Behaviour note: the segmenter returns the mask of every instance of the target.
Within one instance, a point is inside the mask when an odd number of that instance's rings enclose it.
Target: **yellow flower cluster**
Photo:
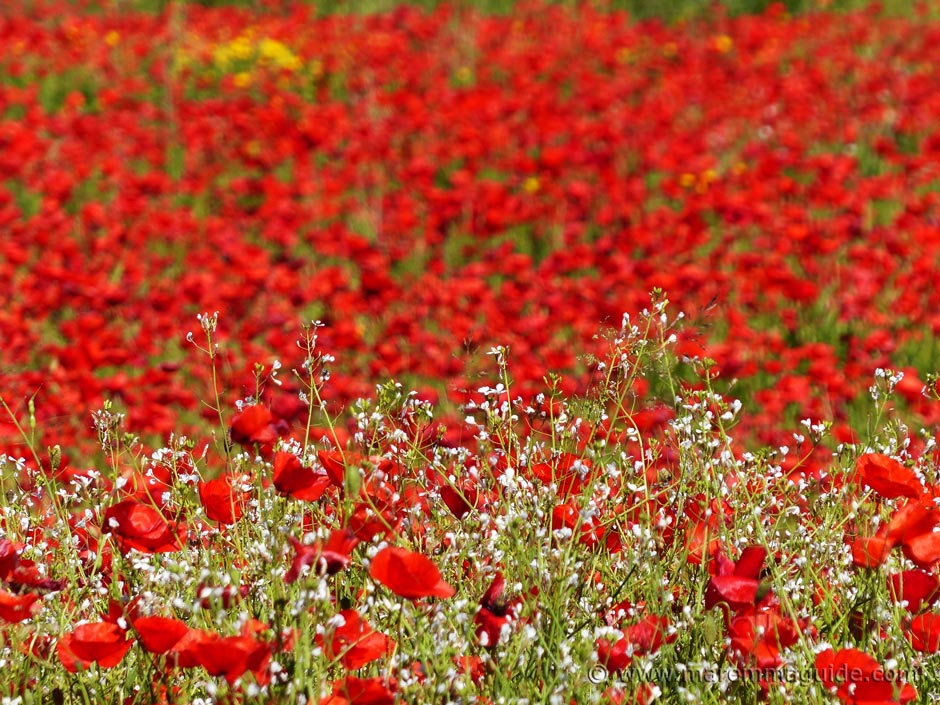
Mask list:
[[[216,67],[225,73],[234,70],[244,70],[246,65],[255,65],[266,66],[293,72],[297,71],[303,67],[303,61],[280,41],[268,37],[264,37],[256,40],[250,31],[240,35],[233,40],[215,46],[212,52],[212,60]]]

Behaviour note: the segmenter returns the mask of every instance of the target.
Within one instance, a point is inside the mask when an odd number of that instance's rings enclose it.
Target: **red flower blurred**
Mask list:
[[[919,652],[934,653],[940,651],[940,615],[933,613],[927,613],[916,616],[911,622],[907,636],[913,648]]]
[[[323,648],[330,659],[338,659],[347,670],[357,670],[365,665],[390,653],[395,643],[384,634],[374,631],[360,616],[356,610],[350,609],[340,613],[344,621],[343,625],[323,635],[316,635],[316,643]]]
[[[11,623],[22,622],[39,612],[41,606],[35,602],[40,598],[36,593],[28,593],[21,595],[16,595],[0,590],[0,619]]]
[[[623,636],[613,644],[605,639],[599,639],[596,644],[598,651],[598,661],[610,672],[622,671],[632,662],[633,656],[656,653],[666,643],[671,643],[678,637],[677,633],[670,634],[668,630],[669,620],[665,617],[654,615],[647,615],[641,621],[626,628],[623,632]]]
[[[420,554],[396,547],[389,546],[378,552],[373,559],[370,568],[370,576],[400,596],[411,599],[430,597],[449,598],[455,594],[455,589],[443,580],[437,567],[431,560]]]
[[[152,653],[163,654],[173,648],[189,630],[186,624],[176,619],[158,616],[136,618],[132,622],[132,626],[137,633],[141,643],[146,650]]]
[[[918,613],[924,604],[933,604],[940,596],[940,577],[917,569],[893,574],[888,578],[888,589],[893,599],[898,602],[902,602],[907,610],[912,613]]]
[[[305,501],[315,501],[320,498],[326,489],[330,486],[331,480],[328,475],[315,473],[312,468],[304,467],[297,456],[288,452],[276,452],[274,460],[273,483],[276,489],[283,494]]]
[[[881,528],[874,537],[856,537],[852,543],[853,561],[857,567],[876,568],[881,565],[895,546],[900,545],[905,556],[921,569],[929,569],[940,560],[940,531],[934,531],[940,522],[940,510],[928,499],[909,500],[896,510],[889,523]]]
[[[271,645],[257,640],[250,635],[244,634],[239,636],[221,637],[217,635],[197,642],[192,650],[196,662],[204,668],[211,675],[224,677],[229,684],[233,683],[248,671],[254,672],[257,679],[262,682],[265,676],[264,672],[271,657]]]
[[[889,499],[904,497],[915,499],[923,494],[925,490],[923,484],[912,470],[903,466],[896,460],[886,455],[874,453],[869,453],[859,457],[856,463],[856,470],[861,481],[884,498]]]
[[[351,562],[351,551],[361,542],[350,529],[333,530],[325,545],[318,542],[309,546],[302,543],[293,537],[289,537],[289,541],[296,551],[291,567],[284,577],[285,583],[290,584],[296,581],[305,567],[316,566],[317,572],[332,575],[348,567]]]
[[[185,524],[181,523],[171,525],[160,511],[149,505],[128,499],[112,506],[105,511],[103,531],[112,533],[117,539],[119,546],[123,553],[132,548],[145,553],[160,553],[176,551],[182,547],[186,534]]]
[[[745,613],[734,616],[731,620],[728,630],[731,641],[731,652],[736,662],[745,669],[756,667],[760,672],[781,667],[780,650],[796,643],[802,628],[793,621],[785,618],[775,609],[757,611],[753,609]]]
[[[241,518],[252,492],[242,489],[243,482],[247,481],[247,477],[239,477],[230,473],[226,473],[216,478],[199,484],[199,497],[209,519],[224,524],[233,524]]]
[[[906,703],[918,697],[916,691],[911,685],[902,683],[890,677],[876,660],[867,654],[854,648],[850,648],[834,652],[831,648],[817,654],[815,664],[818,677],[828,689],[834,693],[847,705],[886,705],[890,703]]]
[[[57,643],[58,658],[66,670],[73,673],[80,669],[87,669],[92,663],[96,663],[102,668],[110,668],[118,664],[131,647],[133,642],[127,638],[126,631],[114,622],[106,621],[79,625],[72,632],[62,636]]]
[[[258,444],[264,446],[272,444],[278,439],[278,432],[274,422],[274,418],[268,409],[260,405],[255,405],[245,408],[233,418],[230,430],[231,439],[235,443],[245,446],[253,444]]]
[[[348,676],[343,680],[335,682],[332,694],[320,701],[320,705],[394,705],[395,701],[394,690],[397,684],[394,679],[386,680],[380,677],[362,679],[352,676]]]

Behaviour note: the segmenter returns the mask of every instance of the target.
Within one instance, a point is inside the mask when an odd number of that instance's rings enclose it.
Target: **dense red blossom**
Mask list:
[[[917,693],[913,686],[899,681],[884,669],[874,658],[859,650],[852,648],[836,651],[828,649],[817,654],[815,664],[817,674],[824,686],[836,694],[842,702],[848,705],[886,705],[890,703],[906,703],[916,699]]]
[[[396,700],[396,683],[394,679],[387,680],[381,677],[361,678],[347,675],[345,679],[335,682],[331,695],[321,700],[320,705],[393,705]]]
[[[411,599],[417,599],[428,597],[449,598],[455,594],[454,588],[444,581],[437,567],[431,560],[419,553],[412,552],[398,547],[389,546],[378,552],[372,560],[369,571],[372,578],[381,583],[400,596]]]
[[[338,659],[346,669],[356,670],[373,661],[389,654],[396,643],[384,634],[374,631],[356,610],[343,610],[339,615],[344,620],[341,625],[322,635],[317,635],[316,641],[326,652],[330,659]]]
[[[289,584],[295,582],[307,567],[313,568],[315,573],[335,574],[348,567],[352,561],[351,552],[361,542],[350,529],[341,529],[332,531],[326,542],[317,542],[312,545],[304,544],[290,536],[290,542],[295,552],[290,568],[284,577],[285,582]]]
[[[226,473],[216,478],[199,484],[199,497],[208,518],[222,524],[233,524],[242,517],[251,493],[243,488],[244,483],[248,478],[237,476],[231,473]]]
[[[40,596],[35,593],[28,593],[21,595],[16,595],[0,590],[0,619],[12,623],[21,622],[30,618],[39,611],[40,605],[36,603]]]
[[[162,654],[172,649],[189,630],[186,624],[176,619],[159,616],[141,617],[133,620],[132,625],[141,643],[146,650],[153,653]]]
[[[297,456],[291,453],[283,452],[277,452],[274,457],[274,468],[273,483],[276,489],[280,492],[298,499],[308,501],[317,501],[331,484],[331,477],[326,474],[316,474],[312,468],[304,467]]]
[[[882,454],[869,453],[859,457],[856,467],[860,480],[883,497],[889,499],[901,497],[917,498],[924,493],[924,486],[912,470],[901,465],[897,460]]]
[[[104,621],[76,626],[71,632],[64,635],[57,641],[57,651],[61,664],[70,672],[89,667],[93,662],[102,668],[110,668],[115,666],[122,660],[133,644],[132,640],[127,637],[126,631],[113,622]]]
[[[108,508],[104,514],[104,530],[112,533],[123,550],[134,549],[147,553],[160,553],[176,551],[182,547],[186,534],[185,523],[168,521],[159,510],[147,504],[133,500],[125,500]]]

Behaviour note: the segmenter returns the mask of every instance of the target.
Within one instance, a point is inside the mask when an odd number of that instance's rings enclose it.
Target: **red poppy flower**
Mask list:
[[[186,624],[176,619],[159,616],[151,616],[149,617],[141,617],[133,620],[132,625],[137,634],[144,649],[152,653],[162,654],[172,649],[189,630]]]
[[[351,551],[361,542],[350,529],[333,530],[325,545],[318,542],[309,546],[304,544],[292,537],[288,539],[296,552],[290,568],[284,577],[285,583],[290,584],[296,581],[305,567],[316,566],[318,573],[322,567],[324,574],[333,575],[348,567],[351,562]]]
[[[377,677],[362,679],[347,675],[345,679],[335,682],[332,695],[320,700],[320,705],[394,705],[396,697],[394,691],[397,685],[394,679],[385,680],[381,677]]]
[[[871,569],[876,568],[883,564],[893,547],[893,544],[885,538],[876,536],[874,537],[858,537],[854,539],[851,545],[851,549],[853,560],[853,564],[858,567]]]
[[[718,560],[718,573],[710,578],[705,594],[705,608],[710,609],[719,604],[726,603],[730,609],[735,611],[754,604],[758,597],[761,584],[758,578],[766,556],[766,549],[758,546],[745,548],[737,563],[730,565],[724,560]]]
[[[26,587],[36,589],[54,591],[61,590],[66,584],[64,580],[56,580],[45,576],[33,560],[23,559],[21,553],[24,547],[22,544],[15,543],[3,538],[0,542],[0,579],[14,589]]]
[[[347,670],[357,670],[365,665],[390,653],[395,643],[384,634],[374,631],[360,616],[356,610],[349,609],[340,613],[344,621],[342,625],[322,635],[317,635],[315,641],[331,659],[338,659]]]
[[[345,479],[346,467],[343,453],[339,451],[332,451],[320,450],[318,453],[318,459],[323,466],[332,483],[338,487],[343,488],[345,484]]]
[[[933,604],[940,596],[940,578],[922,570],[916,569],[893,574],[888,579],[888,589],[893,599],[897,602],[904,603],[905,608],[912,613],[918,613],[924,604]]]
[[[186,531],[182,523],[172,526],[160,511],[149,505],[132,500],[126,500],[112,506],[105,511],[103,530],[115,536],[122,551],[126,551],[132,548],[145,553],[160,553],[176,551],[182,547]]]
[[[781,664],[780,650],[796,643],[799,637],[800,627],[793,621],[785,618],[775,609],[761,611],[750,611],[733,617],[727,630],[731,639],[731,652],[738,663],[745,668],[755,667],[759,670],[777,669]]]
[[[255,672],[257,678],[270,659],[271,646],[248,635],[240,635],[222,638],[210,643],[204,643],[197,647],[197,658],[210,675],[222,675],[231,684],[249,670]]]
[[[461,486],[459,490],[449,484],[444,483],[440,488],[441,499],[456,518],[461,519],[478,506],[480,500],[480,496],[476,489],[471,483],[467,483]]]
[[[921,496],[925,491],[922,483],[911,469],[905,467],[896,460],[886,455],[875,453],[869,453],[859,457],[856,463],[856,470],[861,481],[881,496],[887,499],[902,497],[916,498]]]
[[[654,615],[648,615],[639,622],[629,626],[623,631],[623,635],[620,639],[613,643],[605,639],[599,639],[596,644],[598,651],[598,660],[608,671],[613,672],[623,671],[632,662],[633,656],[656,653],[666,643],[671,643],[677,638],[678,633],[668,633],[669,621],[666,617]]]
[[[396,547],[389,546],[378,552],[373,559],[370,568],[370,576],[400,596],[410,599],[429,597],[449,598],[455,594],[455,589],[443,580],[437,567],[431,560],[420,554]]]
[[[481,644],[488,648],[495,648],[499,641],[503,631],[504,626],[512,621],[515,608],[521,603],[520,597],[512,601],[507,601],[504,596],[505,586],[505,578],[498,570],[491,584],[481,599],[479,609],[473,620],[477,626],[476,635]]]
[[[834,652],[831,648],[817,654],[815,665],[818,676],[828,690],[833,692],[847,705],[886,705],[890,703],[906,703],[918,697],[916,691],[911,685],[902,683],[890,677],[876,660],[867,654],[856,649],[850,648]]]
[[[87,669],[92,663],[96,663],[102,668],[110,668],[118,664],[131,647],[133,642],[127,638],[126,631],[113,622],[106,621],[79,625],[72,632],[61,637],[57,644],[57,651],[60,661],[67,671],[73,673],[80,669]]]
[[[272,444],[278,439],[278,433],[274,423],[274,417],[268,409],[261,405],[254,405],[245,408],[233,418],[230,433],[233,442],[245,446],[256,444],[264,446]]]
[[[40,608],[40,604],[36,604],[39,597],[36,593],[28,593],[21,595],[16,595],[0,590],[0,619],[12,623],[22,622],[37,614]]]
[[[214,479],[206,482],[200,482],[199,487],[200,500],[209,519],[227,525],[233,524],[241,518],[251,496],[251,492],[242,489],[243,479],[228,472]]]
[[[907,636],[913,648],[919,652],[934,653],[940,651],[940,615],[932,613],[917,615],[911,622]]]
[[[330,485],[330,476],[315,473],[312,468],[304,467],[297,456],[288,452],[276,452],[274,460],[273,484],[277,490],[283,494],[305,501],[317,501]]]

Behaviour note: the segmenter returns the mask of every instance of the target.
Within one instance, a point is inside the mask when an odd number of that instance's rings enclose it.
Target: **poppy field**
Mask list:
[[[510,13],[483,13],[464,3],[326,15],[295,2],[212,7],[173,1],[157,12],[131,3],[33,0],[0,8],[0,676],[2,704],[323,703],[791,703],[865,705],[934,701],[940,685],[940,19],[932,4],[791,14],[779,3],[758,14],[732,16],[720,10],[669,23],[584,4],[517,3]]]

